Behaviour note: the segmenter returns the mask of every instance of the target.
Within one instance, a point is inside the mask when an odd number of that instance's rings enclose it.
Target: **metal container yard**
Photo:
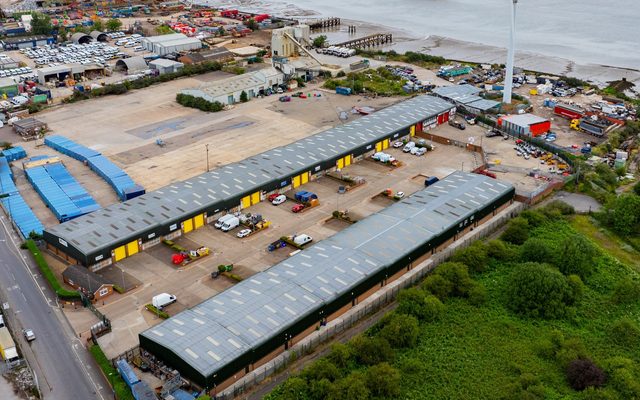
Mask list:
[[[41,235],[44,229],[43,225],[23,199],[13,181],[13,175],[6,157],[0,157],[0,184],[2,193],[8,196],[1,198],[2,206],[13,221],[24,238],[28,238],[31,232]]]

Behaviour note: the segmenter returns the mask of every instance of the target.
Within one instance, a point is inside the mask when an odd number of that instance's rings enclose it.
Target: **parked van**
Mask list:
[[[409,152],[416,146],[414,142],[409,142],[404,146],[403,151],[403,152],[407,153]]]
[[[225,222],[234,217],[234,215],[232,214],[226,214],[218,219],[214,225],[215,228],[220,229],[221,229]]]
[[[158,309],[160,310],[164,307],[173,303],[177,301],[176,295],[172,295],[167,293],[162,293],[158,295],[157,295],[152,298],[152,305]]]
[[[287,198],[286,197],[285,195],[281,194],[273,199],[272,202],[273,205],[279,205],[285,202]]]
[[[240,225],[240,221],[238,217],[233,216],[233,217],[225,221],[221,228],[222,231],[227,232],[239,226]]]
[[[296,235],[293,239],[294,243],[295,243],[300,246],[304,245],[312,241],[313,240],[312,237],[306,234],[299,234],[301,235]]]

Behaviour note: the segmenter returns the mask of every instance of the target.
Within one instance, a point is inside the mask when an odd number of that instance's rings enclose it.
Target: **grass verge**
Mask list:
[[[25,242],[27,248],[32,255],[36,263],[42,274],[48,282],[51,287],[59,298],[67,300],[75,300],[80,299],[80,294],[76,291],[71,291],[63,288],[51,269],[33,240],[30,239]]]
[[[118,372],[116,368],[113,367],[101,349],[99,345],[95,344],[89,348],[89,351],[99,366],[106,378],[112,386],[118,400],[132,400],[134,399],[130,390]]]

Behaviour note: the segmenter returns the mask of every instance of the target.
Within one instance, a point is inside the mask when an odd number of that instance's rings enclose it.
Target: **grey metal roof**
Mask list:
[[[126,67],[127,71],[130,72],[145,71],[143,70],[149,69],[145,60],[141,55],[132,57],[121,59],[116,62],[117,67]]]
[[[466,103],[465,105],[482,111],[486,111],[496,107],[500,105],[501,103],[493,100],[481,99],[480,100],[474,101],[470,103]]]
[[[512,189],[510,184],[472,173],[455,172],[444,179],[316,244],[186,311],[182,312],[162,323],[141,333],[142,336],[172,351],[204,376],[211,375],[239,356],[253,349],[317,310],[323,305],[352,290],[362,281],[392,265],[419,247],[450,228],[462,223],[472,215]]]
[[[46,231],[70,243],[85,255],[111,246],[128,238],[132,240],[139,238],[145,230],[174,221],[180,221],[201,210],[209,209],[228,200],[260,190],[269,182],[307,171],[314,171],[316,166],[369,143],[373,143],[423,120],[439,114],[452,108],[451,104],[439,98],[425,95],[412,98],[346,124],[335,127],[282,147],[278,147],[246,159],[162,188],[125,202],[116,204],[53,227],[47,228]]]
[[[185,39],[189,38],[184,34],[180,33],[172,33],[174,34],[161,35],[146,37],[145,37],[141,40],[151,43],[162,43],[169,42],[177,40]]]
[[[510,115],[502,117],[502,120],[513,124],[519,126],[524,127],[528,127],[533,124],[549,121],[547,119],[533,114],[516,114],[514,115]]]
[[[435,88],[433,92],[440,96],[454,100],[463,99],[468,96],[472,96],[476,95],[482,91],[481,89],[469,84],[465,84],[461,85],[455,85],[439,87]]]

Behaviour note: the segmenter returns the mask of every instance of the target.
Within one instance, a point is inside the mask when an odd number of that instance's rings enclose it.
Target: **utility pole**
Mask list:
[[[206,150],[206,160],[207,172],[211,171],[210,170],[209,163],[209,144],[205,144]]]

